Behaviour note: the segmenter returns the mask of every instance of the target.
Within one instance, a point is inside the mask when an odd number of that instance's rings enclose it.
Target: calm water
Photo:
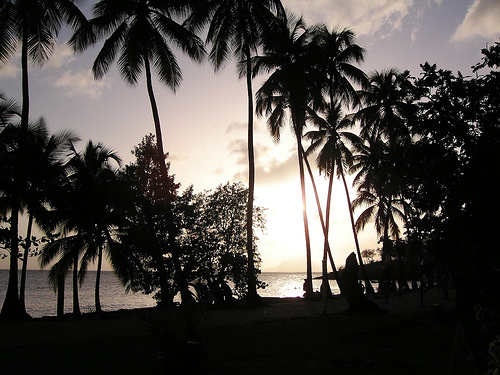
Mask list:
[[[26,306],[27,312],[33,317],[56,316],[57,297],[52,288],[48,285],[47,280],[48,270],[29,270],[27,275]],[[112,311],[122,309],[130,309],[156,306],[152,297],[132,292],[126,293],[124,289],[111,271],[104,271],[102,275],[100,292],[101,306],[104,311]],[[267,283],[267,287],[258,291],[262,297],[298,297],[303,295],[303,283],[306,273],[270,273],[261,273],[259,279]],[[94,297],[95,271],[89,271],[79,293],[80,308],[82,312],[89,312],[94,311]],[[67,277],[65,288],[65,312],[72,312],[72,284],[71,279]],[[2,305],[6,293],[8,277],[8,270],[0,270],[0,301]],[[339,292],[335,281],[330,281],[330,285],[334,294]],[[313,280],[314,289],[319,291],[321,280]],[[321,274],[313,274],[314,277]]]

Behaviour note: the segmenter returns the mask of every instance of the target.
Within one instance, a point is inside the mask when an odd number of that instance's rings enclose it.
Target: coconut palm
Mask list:
[[[21,156],[26,159],[25,168],[29,182],[28,188],[23,199],[23,208],[27,211],[28,223],[26,237],[23,245],[24,249],[20,288],[20,299],[24,309],[25,303],[25,291],[27,268],[27,261],[30,251],[32,240],[32,229],[34,222],[41,228],[46,225],[47,213],[51,196],[58,189],[55,189],[62,179],[64,174],[63,162],[71,144],[79,139],[71,132],[67,131],[63,131],[53,135],[50,134],[44,120],[42,119],[30,126],[25,141],[29,144],[26,150]]]
[[[368,84],[368,79],[366,75],[357,65],[364,61],[364,49],[355,43],[355,35],[353,31],[349,29],[334,29],[330,31],[324,26],[317,30],[315,38],[315,43],[318,49],[319,64],[325,75],[325,86],[330,105],[334,107],[337,101],[346,106],[357,106],[359,103],[359,96],[355,84],[365,88]]]
[[[410,139],[409,129],[406,125],[407,120],[414,111],[414,107],[411,103],[408,97],[409,92],[407,91],[409,85],[408,72],[401,73],[395,69],[385,70],[380,72],[376,71],[371,74],[369,78],[370,86],[366,89],[358,91],[364,107],[356,113],[356,118],[360,120],[361,130],[361,136],[366,139],[382,139],[388,141],[391,149],[405,147]]]
[[[404,207],[403,201],[399,198],[398,180],[395,175],[394,162],[391,157],[388,144],[380,140],[369,140],[357,142],[353,144],[355,152],[353,165],[351,167],[351,171],[356,173],[353,183],[357,188],[357,196],[352,203],[353,209],[367,204],[368,208],[356,220],[356,230],[361,231],[370,220],[375,219],[375,228],[378,235],[383,234],[383,246],[382,257],[385,262],[389,252],[389,239],[391,235],[397,239],[399,235],[399,229],[395,218],[405,217],[402,211]]]
[[[10,124],[11,124],[14,118],[19,117],[21,112],[17,102],[11,99],[7,99],[3,93],[0,93],[0,127],[5,127]]]
[[[100,41],[105,39],[103,44],[94,62],[92,69],[95,78],[100,79],[106,74],[118,55],[118,66],[120,75],[125,82],[131,85],[136,85],[144,69],[146,80],[146,85],[153,116],[156,135],[158,153],[163,161],[162,170],[166,176],[166,168],[163,155],[165,155],[159,114],[153,88],[153,69],[160,82],[166,85],[175,92],[182,80],[182,72],[169,41],[195,61],[201,61],[205,54],[203,43],[194,33],[176,21],[176,17],[181,17],[191,10],[195,2],[191,1],[132,0],[101,0],[93,5],[93,18],[86,24],[76,31],[69,42],[77,52],[81,52]]]
[[[92,68],[95,79],[101,79],[106,73],[119,54],[118,63],[119,72],[125,82],[131,85],[136,85],[144,69],[146,80],[146,85],[152,111],[161,170],[165,180],[168,178],[159,112],[153,89],[153,68],[160,82],[165,84],[174,91],[178,88],[182,80],[182,72],[169,42],[173,43],[175,47],[180,49],[192,59],[199,62],[204,58],[205,53],[203,41],[183,24],[177,22],[177,18],[185,16],[190,11],[198,7],[199,2],[192,0],[188,1],[140,0],[101,0],[93,6],[93,18],[72,36],[69,43],[80,53],[105,38],[104,43],[95,60]],[[189,291],[187,282],[179,265],[177,278],[183,297],[189,299],[191,295]],[[175,251],[172,255],[175,264],[180,265],[178,255]]]
[[[247,141],[249,169],[249,191],[247,207],[247,243],[246,247],[248,256],[248,289],[247,302],[256,304],[259,300],[256,285],[253,239],[253,210],[255,183],[255,171],[253,129],[254,117],[252,79],[252,68],[251,57],[256,55],[264,37],[270,33],[276,21],[275,16],[282,17],[285,12],[280,0],[249,1],[245,0],[216,0],[211,2],[210,17],[211,21],[206,40],[213,45],[209,57],[216,72],[221,68],[232,54],[240,63],[240,77],[246,76],[248,103],[248,132]]]
[[[15,55],[18,45],[21,45],[22,91],[21,129],[25,136],[29,126],[29,74],[28,70],[29,60],[41,67],[48,59],[52,53],[59,31],[65,22],[74,28],[85,22],[85,18],[73,0],[1,0],[0,5],[0,64],[5,64]],[[12,311],[4,314],[13,318],[17,315],[22,316],[24,313],[17,296],[17,285],[14,292],[8,292],[2,311]],[[11,254],[16,260],[11,262],[11,272],[16,276],[9,276],[13,283],[17,275],[18,239],[11,238]],[[17,213],[21,206],[20,201],[14,201],[11,207],[12,220],[14,220],[12,228],[17,227],[18,223]],[[12,231],[12,236],[16,235]],[[14,291],[14,286],[10,289]],[[13,306],[12,310],[9,305]]]
[[[40,264],[44,266],[50,263],[55,257],[60,256],[59,260],[52,268],[48,279],[54,284],[57,280],[57,275],[66,274],[73,266],[74,272],[78,258],[80,262],[78,277],[81,284],[84,279],[89,265],[97,260],[95,291],[95,304],[96,312],[101,312],[100,295],[100,281],[103,256],[105,250],[114,270],[124,285],[129,285],[131,276],[127,269],[127,264],[118,243],[114,239],[112,234],[115,227],[123,222],[125,216],[126,198],[123,194],[124,187],[117,177],[117,170],[113,167],[113,163],[120,165],[121,161],[118,155],[100,143],[96,144],[89,140],[83,152],[79,153],[73,148],[73,155],[66,165],[69,171],[66,191],[61,193],[60,199],[53,201],[55,208],[52,219],[56,224],[62,237],[54,242],[44,246],[40,260]],[[76,287],[74,283],[74,292]]]
[[[329,224],[329,218],[333,180],[335,175],[342,180],[347,200],[354,240],[358,257],[366,287],[367,293],[373,293],[374,291],[364,267],[355,226],[353,211],[345,175],[346,170],[352,166],[353,158],[352,154],[347,144],[359,142],[359,138],[354,134],[345,130],[353,126],[353,119],[351,115],[345,116],[343,115],[340,103],[334,101],[333,105],[328,107],[324,118],[314,111],[310,111],[309,119],[319,128],[305,134],[305,138],[311,140],[311,144],[306,153],[311,153],[321,147],[316,160],[319,171],[329,177],[329,182],[326,213],[326,223]]]
[[[29,59],[40,66],[48,60],[53,50],[59,31],[65,23],[75,28],[83,24],[86,19],[73,0],[1,0],[0,5],[1,14],[0,21],[0,62],[5,63],[13,57],[19,44],[21,45],[22,87],[22,111],[21,128],[27,132],[29,117],[29,99],[28,67]]]
[[[264,42],[263,51],[263,56],[259,56],[254,59],[254,75],[264,72],[271,72],[268,78],[257,92],[256,107],[257,113],[261,115],[268,115],[267,123],[271,134],[277,143],[280,138],[281,131],[287,122],[287,115],[290,118],[297,144],[299,168],[303,207],[303,216],[306,246],[307,266],[307,275],[305,285],[305,295],[308,297],[312,295],[312,273],[311,254],[306,204],[306,197],[302,139],[303,131],[306,126],[306,113],[310,102],[321,98],[321,87],[315,83],[321,83],[321,73],[316,68],[316,61],[312,41],[316,26],[307,28],[302,18],[296,18],[291,14],[286,19],[280,20],[279,28],[269,39]]]

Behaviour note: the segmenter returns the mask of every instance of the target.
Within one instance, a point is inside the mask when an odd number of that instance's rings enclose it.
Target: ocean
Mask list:
[[[155,306],[156,302],[152,297],[141,293],[126,292],[112,271],[102,271],[100,292],[101,306],[104,311],[114,311],[122,309],[129,309],[151,307]],[[26,310],[32,317],[37,318],[47,316],[55,316],[57,312],[57,297],[53,289],[47,282],[48,270],[29,270],[27,274],[26,299]],[[268,284],[266,288],[257,290],[262,297],[276,297],[280,298],[291,297],[299,297],[303,295],[303,284],[306,274],[299,273],[263,272],[258,279]],[[95,271],[88,271],[87,277],[79,291],[80,308],[82,312],[91,312],[95,310],[94,301]],[[67,277],[65,288],[65,313],[72,312],[72,279]],[[9,270],[0,270],[0,303],[3,304],[8,282]],[[336,282],[330,279],[330,287],[335,294],[339,292]],[[321,280],[313,280],[314,290],[320,291]],[[321,273],[314,273],[313,277],[319,276]]]

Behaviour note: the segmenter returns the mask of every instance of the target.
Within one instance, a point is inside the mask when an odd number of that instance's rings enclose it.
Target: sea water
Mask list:
[[[127,293],[112,271],[103,271],[101,276],[100,293],[101,308],[105,311],[114,311],[122,309],[129,309],[151,307],[156,306],[156,301],[149,295],[131,292]],[[57,296],[52,287],[47,280],[48,270],[28,270],[27,277],[25,299],[27,312],[33,317],[55,316],[57,311]],[[306,273],[293,273],[265,272],[258,277],[268,286],[257,291],[263,297],[276,297],[280,298],[291,297],[300,297],[304,294],[303,285]],[[79,290],[79,299],[81,312],[90,312],[95,311],[94,294],[96,271],[88,271],[84,282]],[[67,276],[65,286],[65,300],[64,313],[72,313],[72,278]],[[3,304],[8,283],[9,270],[0,270],[0,303]],[[336,281],[330,280],[330,287],[334,293],[339,293]],[[314,291],[319,291],[322,280],[313,280]],[[320,273],[313,273],[313,277],[318,277]]]

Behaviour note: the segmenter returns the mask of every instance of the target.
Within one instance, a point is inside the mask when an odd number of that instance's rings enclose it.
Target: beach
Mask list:
[[[256,308],[204,309],[195,313],[199,344],[189,345],[187,350],[170,349],[163,353],[164,360],[157,360],[162,353],[157,338],[162,336],[162,331],[151,332],[146,317],[158,316],[159,312],[151,308],[109,312],[101,316],[89,314],[78,320],[67,317],[62,320],[43,318],[14,323],[0,322],[0,368],[2,374],[149,374],[172,373],[172,361],[185,361],[187,367],[177,373],[189,373],[189,366],[199,368],[199,374],[446,374],[450,365],[457,328],[457,319],[451,312],[454,306],[453,298],[444,301],[440,290],[432,290],[424,293],[424,307],[420,307],[420,293],[410,293],[402,296],[392,295],[387,305],[381,298],[369,297],[388,312],[387,314],[347,314],[348,302],[339,296],[328,300],[327,314],[323,314],[323,303],[320,299],[312,301],[299,298],[264,298],[265,306]],[[473,368],[462,341],[459,340],[458,354],[454,360],[453,374],[472,374]],[[178,320],[171,319],[177,328],[183,325]]]

